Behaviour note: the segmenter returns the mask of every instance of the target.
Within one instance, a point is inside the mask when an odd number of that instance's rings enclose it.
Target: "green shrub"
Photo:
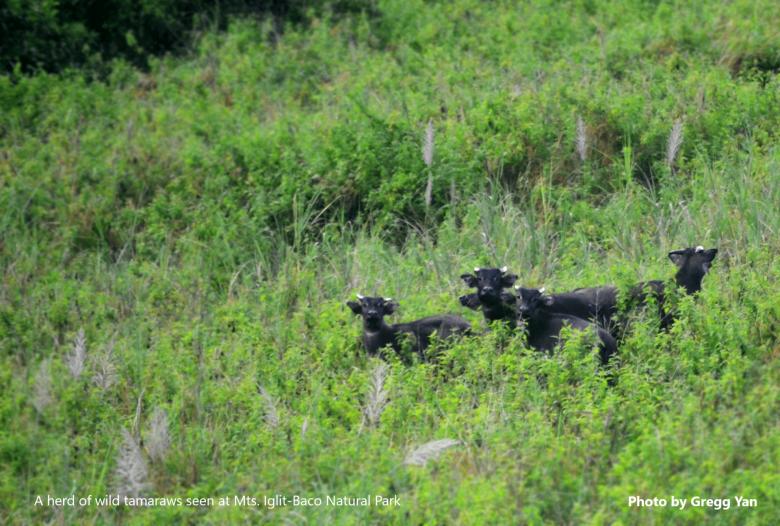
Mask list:
[[[186,57],[152,57],[145,71],[119,59],[97,80],[89,70],[0,76],[0,269],[0,523],[220,523],[241,521],[381,524],[658,524],[777,524],[779,499],[777,413],[780,408],[779,192],[777,134],[780,109],[774,65],[777,11],[770,2],[453,2],[384,1],[310,13],[304,26],[234,19],[225,31],[206,30]],[[499,325],[487,331],[481,315],[458,305],[466,289],[459,275],[475,266],[508,265],[525,285],[557,291],[612,283],[624,291],[641,280],[672,278],[668,250],[701,244],[721,249],[699,296],[670,295],[678,320],[669,332],[660,332],[652,308],[629,314],[629,327],[610,372],[599,367],[592,341],[574,332],[551,356],[528,350],[522,335]],[[474,334],[455,343],[437,342],[431,362],[406,366],[390,352],[381,387],[388,399],[376,424],[366,425],[365,413],[379,360],[368,358],[359,343],[360,323],[343,304],[357,292],[395,297],[402,306],[394,321],[453,311],[472,321]],[[37,495],[105,495],[121,485],[120,461],[144,460],[148,495],[185,497],[398,494],[400,508],[53,508],[32,506]],[[654,510],[627,507],[628,496],[758,498],[757,508]],[[148,453],[155,413],[165,410],[170,446],[161,460]],[[458,440],[420,467],[403,463],[411,451],[438,439]],[[86,338],[84,370],[75,378],[66,363],[81,329]],[[431,166],[421,153],[428,122],[435,132]],[[668,141],[676,122],[682,122],[680,146],[670,160]],[[53,4],[28,16],[52,17],[71,4]],[[430,206],[424,197],[429,174],[433,182]]]

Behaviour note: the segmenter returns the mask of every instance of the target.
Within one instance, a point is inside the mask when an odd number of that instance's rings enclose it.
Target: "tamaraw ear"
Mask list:
[[[360,303],[353,301],[347,301],[346,304],[353,312],[353,313],[357,315],[361,315],[362,313],[362,307]]]
[[[710,270],[712,262],[717,254],[717,249],[710,249],[708,250],[702,250],[703,254],[704,260],[702,264],[702,269],[705,274]]]
[[[531,297],[533,290],[534,289],[523,288],[525,287],[520,286],[516,286],[515,289],[518,293],[521,300],[526,301]]]
[[[389,315],[394,313],[399,307],[399,303],[391,298],[385,298],[384,309],[385,314]]]
[[[468,287],[477,287],[478,283],[477,277],[475,275],[468,273],[464,274],[463,273],[460,277],[465,283]]]
[[[462,306],[466,307],[473,310],[478,310],[480,306],[479,298],[478,298],[477,294],[473,293],[465,295],[459,297],[459,300]]]
[[[668,253],[668,257],[677,267],[682,267],[686,259],[686,250],[676,250]]]
[[[502,291],[500,295],[501,301],[506,304],[511,305],[513,305],[517,303],[517,297],[513,294],[509,292],[503,291]]]
[[[515,283],[518,278],[518,276],[514,274],[506,274],[502,276],[501,280],[502,286],[506,287],[506,288],[510,287]]]

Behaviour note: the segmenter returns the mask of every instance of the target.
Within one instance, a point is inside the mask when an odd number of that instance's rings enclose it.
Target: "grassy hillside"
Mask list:
[[[780,520],[780,148],[780,12],[771,0],[729,2],[429,2],[378,0],[363,14],[315,18],[300,26],[234,20],[225,33],[205,33],[187,57],[152,59],[148,73],[117,60],[106,80],[82,72],[0,76],[0,521],[4,524],[310,523],[315,524],[777,524]],[[700,244],[721,249],[699,297],[674,297],[680,318],[669,333],[658,333],[655,319],[639,314],[621,348],[611,388],[589,342],[574,338],[551,358],[539,355],[501,328],[440,349],[436,362],[409,366],[367,358],[358,341],[361,324],[343,304],[357,292],[395,297],[402,306],[397,321],[440,312],[461,313],[481,331],[481,317],[457,304],[466,289],[457,276],[475,266],[508,265],[525,285],[556,291],[607,283],[623,285],[674,275],[667,251]],[[34,507],[36,496],[100,496],[136,485],[147,496],[189,497],[378,494],[401,497],[399,507]],[[731,498],[731,508],[629,508],[630,496]],[[403,463],[413,448],[445,437],[461,441],[421,467]],[[376,426],[363,417],[373,391],[384,391],[388,401]],[[756,508],[735,508],[735,495],[758,500]],[[425,161],[426,128],[432,156]]]

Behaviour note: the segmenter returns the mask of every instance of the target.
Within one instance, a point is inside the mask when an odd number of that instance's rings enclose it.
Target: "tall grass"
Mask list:
[[[382,1],[376,17],[323,18],[306,31],[289,28],[279,35],[271,24],[237,20],[226,33],[206,33],[188,59],[159,59],[146,74],[119,62],[107,82],[88,81],[78,74],[0,78],[0,257],[3,280],[0,295],[0,522],[12,524],[47,522],[269,522],[429,524],[593,523],[776,524],[780,507],[776,416],[780,407],[780,297],[780,200],[777,79],[767,61],[775,54],[776,12],[768,2],[684,4],[617,2],[546,4]],[[550,357],[531,352],[521,337],[497,326],[484,333],[482,317],[457,303],[466,288],[458,276],[476,266],[509,266],[522,284],[554,291],[611,283],[622,286],[675,274],[666,252],[697,244],[721,249],[699,297],[672,297],[679,319],[669,333],[659,333],[653,317],[639,313],[622,345],[611,388],[588,343],[574,338]],[[471,320],[476,335],[438,349],[436,362],[404,366],[392,357],[380,366],[360,348],[360,323],[342,303],[357,293],[393,296],[402,304],[395,321],[450,311]],[[369,508],[52,509],[31,506],[35,495],[103,494],[118,490],[128,494],[208,497],[224,494],[400,495],[398,509]],[[756,509],[642,510],[627,508],[628,495],[666,495],[759,498]]]

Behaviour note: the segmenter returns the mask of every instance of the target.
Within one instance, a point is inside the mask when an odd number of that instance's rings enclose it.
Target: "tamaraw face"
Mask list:
[[[346,303],[355,315],[360,315],[363,319],[365,326],[370,329],[377,329],[381,326],[384,316],[394,313],[398,307],[398,303],[391,298],[375,297],[367,297],[357,294],[358,301],[347,301]]]
[[[689,293],[697,292],[701,287],[701,282],[703,278],[709,271],[713,261],[717,254],[718,249],[704,249],[701,245],[694,248],[688,248],[669,252],[668,257],[678,268],[676,279],[678,286],[684,286]]]
[[[479,301],[485,304],[495,304],[501,301],[501,293],[503,289],[511,287],[517,279],[516,275],[507,272],[507,267],[497,268],[489,268],[485,269],[476,267],[473,273],[468,273],[461,275],[461,279],[470,287],[476,288]]]
[[[554,302],[552,297],[544,294],[544,288],[540,289],[536,289],[519,287],[517,290],[519,294],[520,304],[518,308],[518,312],[521,318],[528,319],[549,307]]]
[[[681,269],[684,269],[690,272],[694,272],[705,274],[708,272],[714,259],[717,255],[718,249],[704,249],[701,245],[694,248],[688,248],[679,250],[671,251],[668,255],[671,261]]]

